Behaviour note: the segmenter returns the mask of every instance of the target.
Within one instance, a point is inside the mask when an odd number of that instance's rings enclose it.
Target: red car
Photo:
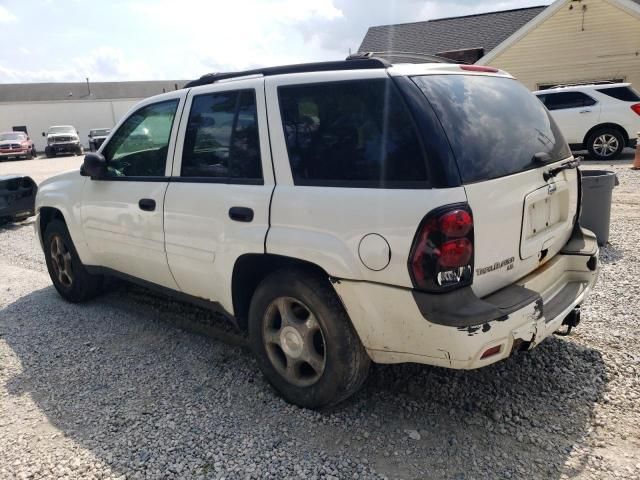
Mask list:
[[[0,161],[11,157],[29,159],[36,157],[36,152],[34,144],[26,133],[22,132],[4,132],[0,134]]]

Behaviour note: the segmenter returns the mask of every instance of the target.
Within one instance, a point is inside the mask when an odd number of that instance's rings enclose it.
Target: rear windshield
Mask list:
[[[456,158],[462,181],[468,183],[500,177],[539,167],[541,163],[533,162],[534,154],[545,153],[549,155],[549,162],[561,160],[571,155],[569,148],[556,124],[540,101],[519,82],[509,78],[474,75],[430,75],[412,77],[414,81],[428,99],[442,123]]]
[[[617,99],[622,101],[633,102],[640,102],[640,96],[633,88],[626,86],[623,87],[619,87],[599,89],[597,91],[601,93]]]

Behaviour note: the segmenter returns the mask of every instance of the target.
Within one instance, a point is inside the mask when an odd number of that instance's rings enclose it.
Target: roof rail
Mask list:
[[[378,69],[390,67],[390,63],[382,59],[376,58],[364,58],[339,61],[320,62],[261,68],[243,71],[233,72],[212,73],[204,75],[200,78],[187,83],[183,88],[189,88],[202,85],[210,84],[222,80],[253,75],[269,76],[282,74],[342,70],[371,69]]]
[[[591,81],[571,83],[554,85],[550,87],[548,87],[548,89],[555,88],[559,88],[579,86],[590,85],[606,85],[619,83],[621,82],[617,82],[606,80],[603,80],[599,81]]]
[[[460,64],[465,62],[458,61],[441,56],[414,52],[389,50],[391,51],[365,52],[359,52],[352,54],[347,57],[347,60],[366,59],[374,58],[389,61],[389,59],[396,57],[407,58],[412,58],[417,60],[421,60],[425,63],[453,63]]]

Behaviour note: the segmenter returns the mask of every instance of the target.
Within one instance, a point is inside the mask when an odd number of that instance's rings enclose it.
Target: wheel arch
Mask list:
[[[583,144],[584,148],[588,148],[588,143],[589,139],[596,131],[604,129],[613,129],[619,131],[623,136],[625,143],[629,142],[629,135],[625,128],[621,125],[614,123],[608,122],[599,124],[591,128],[586,134],[583,140]]]
[[[66,224],[67,224],[66,220],[62,211],[55,207],[47,206],[42,206],[39,210],[39,234],[41,239],[45,238],[44,237],[44,233],[48,225],[55,219],[59,220]]]
[[[246,254],[237,258],[233,269],[231,287],[233,310],[238,326],[243,330],[247,330],[248,324],[248,314],[251,300],[256,289],[262,280],[275,271],[287,268],[297,268],[306,270],[311,274],[319,275],[328,279],[332,277],[320,266],[311,262],[290,257],[272,254]]]

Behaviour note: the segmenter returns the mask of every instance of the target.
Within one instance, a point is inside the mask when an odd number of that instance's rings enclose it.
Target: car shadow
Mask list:
[[[139,288],[121,287],[83,306],[61,301],[52,286],[27,294],[0,311],[0,334],[22,366],[5,381],[9,396],[29,395],[51,424],[119,475],[161,471],[165,478],[189,478],[200,474],[213,476],[226,468],[234,479],[255,463],[255,455],[280,458],[285,454],[295,463],[332,461],[339,473],[341,463],[363,465],[360,479],[373,475],[370,467],[391,478],[553,478],[576,475],[585,468],[589,450],[584,446],[595,404],[603,399],[607,376],[600,352],[579,345],[570,339],[549,338],[534,350],[477,371],[457,371],[412,364],[375,366],[364,388],[357,395],[333,408],[315,412],[288,405],[265,383],[241,333],[215,319],[205,310],[162,297]],[[190,469],[181,471],[171,467],[190,458]],[[200,330],[193,325],[203,322],[209,326]],[[224,462],[235,462],[235,472]]]

